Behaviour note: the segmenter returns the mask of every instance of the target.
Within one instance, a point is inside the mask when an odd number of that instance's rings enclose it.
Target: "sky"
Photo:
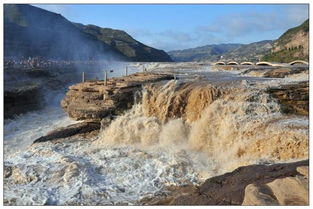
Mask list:
[[[85,24],[93,24],[97,26],[123,30],[139,41],[150,46],[167,51],[191,48],[210,44],[231,43],[241,43],[245,44],[265,40],[272,40],[276,39],[288,29],[296,26],[308,19],[309,13],[308,4],[218,4],[202,4],[194,5],[190,4],[186,5],[172,4],[163,5],[123,4],[118,5],[88,4],[47,4],[43,5],[33,5],[62,15],[70,21]]]

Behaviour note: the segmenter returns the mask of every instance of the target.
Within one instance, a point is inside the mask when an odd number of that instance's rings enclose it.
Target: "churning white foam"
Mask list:
[[[4,148],[5,158],[10,154],[23,149],[30,145],[36,139],[47,134],[48,132],[60,127],[63,127],[77,122],[70,119],[68,117],[63,111],[60,107],[50,106],[38,111],[29,112],[18,116],[13,119],[9,119],[5,120],[4,127]]]
[[[78,139],[69,144],[65,143],[52,144],[51,142],[47,142],[34,145],[25,152],[13,156],[4,163],[6,167],[11,167],[13,173],[9,180],[5,178],[4,197],[5,200],[14,205],[41,205],[45,204],[64,205],[86,205],[139,204],[142,198],[152,197],[166,194],[166,186],[192,184],[197,184],[202,180],[197,169],[204,166],[205,162],[193,161],[193,153],[189,153],[183,150],[171,152],[165,149],[144,150],[131,146],[122,146],[95,148],[86,140],[81,141]]]
[[[201,112],[201,119],[188,123],[179,118],[169,120],[164,122],[155,117],[149,117],[145,115],[141,104],[137,104],[130,110],[117,118],[94,139],[78,139],[58,143],[46,142],[33,145],[29,147],[23,152],[16,153],[5,160],[4,165],[12,170],[12,175],[4,180],[4,200],[9,204],[16,205],[82,205],[139,204],[142,198],[164,195],[167,191],[165,186],[191,184],[198,184],[208,177],[217,175],[243,165],[260,162],[277,162],[303,158],[307,157],[308,129],[308,117],[285,116],[280,113],[280,108],[276,101],[263,92],[250,89],[239,94],[218,98]],[[32,142],[35,138],[44,135],[47,131],[73,122],[64,115],[60,109],[53,109],[46,112],[37,112],[26,114],[16,121],[9,121],[5,126],[5,140],[17,141],[15,146],[19,146],[19,139],[27,136],[25,141]],[[167,92],[166,85],[162,90],[166,101]],[[174,92],[168,91],[169,96]]]

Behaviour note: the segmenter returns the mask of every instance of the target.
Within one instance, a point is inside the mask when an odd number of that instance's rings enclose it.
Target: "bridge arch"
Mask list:
[[[244,62],[240,63],[240,65],[254,65],[254,63],[250,62]]]
[[[296,60],[291,62],[290,61],[289,65],[293,65],[300,64],[309,65],[309,63],[305,61],[301,60]]]
[[[220,62],[217,62],[213,65],[226,65],[225,62],[219,61]]]
[[[275,65],[269,62],[263,61],[260,62],[257,62],[256,65],[261,66],[273,66]]]
[[[226,64],[228,65],[239,65],[238,62],[232,61],[231,61]]]

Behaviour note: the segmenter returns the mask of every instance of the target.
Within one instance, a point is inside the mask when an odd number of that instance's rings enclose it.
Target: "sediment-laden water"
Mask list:
[[[109,126],[101,130],[98,136],[91,139],[75,138],[56,143],[46,142],[33,145],[19,152],[10,152],[16,144],[28,144],[47,130],[73,122],[57,110],[46,116],[41,111],[27,114],[5,125],[5,146],[7,150],[5,158],[5,174],[11,177],[4,179],[4,199],[6,204],[19,205],[41,205],[46,204],[75,205],[139,204],[142,199],[166,194],[168,186],[192,184],[199,184],[209,177],[231,171],[239,166],[257,163],[265,163],[284,162],[308,158],[308,117],[282,114],[279,103],[264,91],[265,87],[291,82],[301,78],[275,79],[265,79],[242,76],[237,72],[207,72],[209,67],[197,68],[197,72],[182,63],[174,67],[182,80],[192,80],[195,84],[185,84],[181,81],[170,81],[161,85],[147,85],[143,91],[142,101],[137,104],[130,110],[114,119]],[[144,65],[148,70],[159,68],[167,69],[174,65],[153,63]]]

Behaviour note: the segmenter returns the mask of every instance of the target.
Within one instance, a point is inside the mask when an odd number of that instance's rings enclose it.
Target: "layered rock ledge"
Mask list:
[[[102,81],[88,81],[70,86],[65,98],[61,101],[61,105],[65,112],[67,112],[70,117],[77,120],[84,120],[89,119],[96,120],[100,120],[105,117],[112,114],[117,114],[121,111],[131,108],[135,101],[135,96],[137,92],[140,93],[143,85],[152,82],[173,79],[173,75],[156,73],[137,73],[129,76],[108,79],[106,84]]]
[[[279,87],[271,87],[266,91],[274,97],[277,98],[282,107],[282,111],[285,113],[292,113],[302,115],[308,115],[309,113],[309,81],[303,81],[298,83],[292,84],[283,85]]]

